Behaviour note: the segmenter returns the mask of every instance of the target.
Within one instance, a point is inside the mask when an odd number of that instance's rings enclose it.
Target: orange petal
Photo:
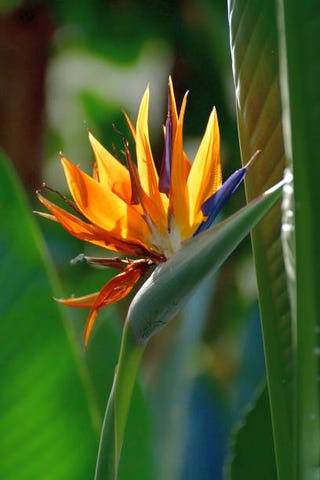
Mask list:
[[[90,131],[88,131],[89,139],[91,145],[94,153],[98,171],[99,181],[105,188],[115,193],[126,202],[129,203],[131,196],[131,189],[130,178],[128,170],[102,146],[100,142],[94,137]]]
[[[136,200],[141,207],[143,215],[150,228],[153,233],[153,237],[157,244],[158,245],[162,245],[164,249],[170,244],[168,232],[167,219],[167,215],[159,207],[155,202],[154,199],[149,197],[142,188],[138,171],[136,164],[134,164],[129,151],[125,144],[125,151],[128,167],[130,174],[132,189]],[[168,200],[166,197],[166,204],[168,204]]]
[[[172,80],[170,75],[169,80],[169,95],[171,111],[172,129],[172,135],[173,143],[176,136],[177,128],[178,123],[179,119],[177,111],[176,103],[173,86]],[[191,166],[190,162],[186,154],[184,153],[183,152],[184,160],[184,174],[185,180],[187,179]],[[185,105],[182,105],[180,113],[180,117],[185,114],[184,113]],[[187,91],[187,93],[185,96],[189,93]]]
[[[139,242],[147,246],[151,237],[151,233],[146,223],[137,210],[123,201],[123,200],[82,171],[65,157],[61,156],[62,162],[70,191],[79,209],[86,218],[91,222],[106,231],[112,236],[120,240],[135,243]]]
[[[158,188],[159,178],[154,163],[149,140],[148,123],[149,88],[147,88],[141,102],[137,120],[136,131],[136,147],[137,165],[140,181],[142,188],[149,200],[150,209],[148,213],[152,216],[153,221],[160,233],[164,235],[167,230],[167,216],[168,200],[165,194],[160,193]]]
[[[98,246],[129,255],[133,255],[146,254],[147,246],[140,245],[136,242],[130,243],[114,237],[104,230],[95,225],[87,223],[63,209],[57,206],[43,197],[40,193],[37,193],[38,198],[45,207],[51,212],[53,216],[39,212],[39,214],[60,223],[70,234],[81,240],[94,244]]]
[[[189,236],[189,208],[188,191],[186,187],[186,179],[187,175],[186,168],[186,158],[183,149],[183,122],[186,105],[187,93],[184,97],[182,104],[177,127],[176,135],[173,142],[171,178],[170,195],[170,205],[169,209],[173,216],[173,222],[180,228],[181,240]]]
[[[215,107],[209,118],[205,133],[191,168],[188,178],[187,183],[190,201],[190,223],[194,224],[201,221],[202,217],[201,211],[201,207],[204,202],[219,189],[222,183],[222,177],[220,159],[220,138],[218,121]]]
[[[149,140],[148,121],[149,91],[148,87],[144,94],[140,105],[136,127],[136,139],[137,165],[141,183],[148,196],[153,195],[158,189],[158,176],[153,159]]]
[[[89,338],[97,316],[98,311],[101,307],[109,305],[122,299],[129,294],[132,289],[138,281],[147,271],[150,267],[149,263],[144,260],[138,260],[131,264],[122,272],[113,278],[101,289],[92,306],[85,329],[84,340],[85,347],[87,345]]]

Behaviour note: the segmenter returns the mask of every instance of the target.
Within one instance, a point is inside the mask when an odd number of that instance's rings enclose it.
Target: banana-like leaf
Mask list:
[[[250,479],[269,480],[275,480],[277,475],[274,451],[273,439],[268,391],[266,385],[259,394],[254,405],[244,415],[242,423],[235,432],[233,437],[232,454],[225,471],[225,478],[232,480],[246,480]],[[248,455],[248,451],[251,452],[254,444],[254,455]]]
[[[282,96],[285,108],[288,136],[286,146],[288,155],[293,164],[296,259],[296,318],[294,336],[296,353],[295,430],[295,465],[296,479],[306,479],[315,480],[320,478],[320,397],[319,382],[320,368],[319,364],[320,300],[318,285],[320,274],[320,218],[319,214],[320,196],[319,182],[320,148],[319,134],[320,114],[320,56],[319,43],[320,11],[318,2],[285,2],[278,0],[281,36]]]
[[[296,322],[296,257],[295,234],[294,196],[292,165],[286,168],[285,172],[286,184],[283,191],[282,212],[282,229],[281,234],[283,250],[283,255],[287,278],[288,291],[290,299],[292,322],[293,340],[295,336]]]
[[[206,277],[218,269],[225,260],[262,217],[266,214],[280,196],[282,189],[282,182],[223,222],[190,240],[169,260],[155,269],[151,276],[146,281],[134,298],[129,309],[124,329],[118,366],[115,376],[115,381],[106,412],[105,420],[101,438],[96,474],[96,480],[101,480],[105,478],[116,478],[117,470],[134,383],[144,349],[149,339],[167,324],[183,306],[187,300]],[[111,439],[115,440],[114,444],[110,444]]]
[[[90,414],[83,380],[86,376],[84,367],[75,356],[60,308],[52,299],[53,292],[57,293],[58,289],[50,268],[50,263],[27,201],[13,173],[2,155],[0,161],[0,207],[1,213],[0,236],[1,267],[0,272],[0,311],[1,315],[0,332],[0,349],[1,353],[0,370],[1,387],[0,400],[0,478],[11,480],[51,479],[56,480],[86,480],[93,475],[97,437]]]
[[[278,47],[276,6],[274,0],[228,0],[229,26],[235,88],[239,138],[243,164],[245,164],[254,152],[259,148],[262,152],[245,181],[247,200],[254,198],[268,186],[276,182],[282,177],[285,161],[281,120],[281,105],[278,66]],[[287,480],[292,476],[292,351],[291,319],[280,233],[281,227],[281,210],[278,204],[253,231],[252,238],[257,277],[269,391],[279,478]]]

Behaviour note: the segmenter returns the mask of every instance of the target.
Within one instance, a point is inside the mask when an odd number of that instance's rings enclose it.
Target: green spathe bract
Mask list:
[[[280,184],[227,219],[189,241],[169,260],[155,269],[150,277],[141,288],[133,300],[128,311],[127,321],[134,336],[138,342],[145,342],[168,323],[182,307],[185,302],[204,279],[219,268],[231,253],[259,220],[269,209],[280,195],[281,191]]]

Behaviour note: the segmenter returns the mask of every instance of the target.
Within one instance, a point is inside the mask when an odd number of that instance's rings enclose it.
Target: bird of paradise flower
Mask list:
[[[178,251],[187,240],[210,228],[224,204],[241,183],[255,155],[246,166],[236,171],[223,184],[220,159],[220,138],[217,114],[215,108],[211,112],[204,135],[192,164],[183,148],[183,126],[187,100],[185,94],[179,113],[177,107],[171,77],[168,84],[168,112],[164,128],[164,149],[160,174],[156,169],[149,140],[148,123],[149,88],[144,92],[135,127],[127,115],[125,116],[136,146],[136,162],[134,162],[127,139],[123,138],[125,166],[103,147],[89,131],[89,138],[95,158],[92,178],[61,154],[61,161],[73,200],[62,198],[73,209],[73,213],[51,202],[42,195],[43,188],[37,191],[37,196],[50,213],[36,212],[43,216],[60,223],[69,233],[82,240],[129,257],[125,258],[114,257],[108,258],[84,257],[88,262],[114,268],[121,272],[103,286],[99,292],[77,298],[59,299],[64,305],[90,309],[84,336],[84,344],[88,343],[99,309],[118,301],[125,297],[152,266],[166,261]]]

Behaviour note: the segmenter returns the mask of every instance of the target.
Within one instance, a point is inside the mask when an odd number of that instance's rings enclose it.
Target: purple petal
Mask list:
[[[229,198],[235,191],[242,182],[245,175],[247,171],[247,166],[234,172],[223,184],[218,191],[214,194],[207,200],[206,200],[202,206],[202,211],[208,218],[201,223],[194,235],[194,236],[206,230],[211,227],[218,214],[219,214],[222,208]]]

